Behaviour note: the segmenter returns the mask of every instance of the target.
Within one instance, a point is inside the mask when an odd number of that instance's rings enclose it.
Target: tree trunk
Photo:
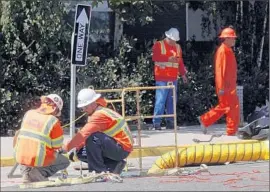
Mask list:
[[[268,14],[268,6],[266,6],[265,9],[265,14],[263,28],[263,35],[261,39],[260,45],[260,49],[259,54],[257,61],[257,65],[260,69],[261,66],[262,58],[264,43],[264,40],[266,31],[266,27],[268,15],[267,12]]]
[[[236,2],[236,20],[235,18],[236,22],[236,25],[238,25],[239,13],[239,2]],[[237,27],[238,29],[238,26]]]
[[[255,10],[254,9],[255,0],[250,0],[249,3],[249,12],[250,16],[249,14],[250,19],[249,23],[250,27],[249,28],[251,32],[250,31],[251,37],[251,47],[250,45],[251,51],[251,58],[250,56],[251,63],[253,63],[254,53],[254,41],[256,37],[255,34],[256,28],[256,24],[254,20],[256,16],[254,14]]]
[[[243,1],[240,1],[240,8],[239,6],[240,12],[240,17],[239,28],[239,32],[237,32],[241,35],[239,35],[242,39],[243,33],[243,27],[244,25],[243,20],[244,22],[243,17]],[[241,40],[239,44],[239,48],[241,52],[241,54],[239,56],[239,61],[241,64],[243,52],[243,43]]]
[[[243,1],[240,1],[240,23],[243,24]]]

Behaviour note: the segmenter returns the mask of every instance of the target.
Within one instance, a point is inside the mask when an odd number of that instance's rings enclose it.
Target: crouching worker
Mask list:
[[[32,110],[27,111],[24,117],[22,122],[21,127],[14,139],[14,143],[15,159],[17,163],[21,165],[20,169],[23,176],[23,183],[32,182],[46,181],[49,177],[53,175],[57,172],[61,170],[66,169],[70,165],[68,158],[62,155],[57,152],[62,147],[63,143],[63,131],[59,121],[57,117],[60,116],[63,107],[63,103],[62,98],[55,94],[49,94],[51,95],[41,97],[41,105],[38,109]]]
[[[133,149],[133,140],[132,135],[127,124],[125,120],[121,115],[114,111],[101,105],[100,104],[99,99],[101,95],[96,93],[93,89],[82,89],[78,94],[78,108],[80,108],[89,115],[87,122],[82,129],[78,131],[71,141],[66,144],[63,150],[68,151],[76,148],[77,154],[79,160],[88,163],[88,171],[92,173],[93,171],[97,173],[108,172],[116,174],[120,174],[124,167],[126,163],[123,159],[127,158],[130,153]]]

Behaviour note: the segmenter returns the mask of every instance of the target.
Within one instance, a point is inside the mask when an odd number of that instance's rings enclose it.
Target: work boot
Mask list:
[[[120,175],[123,170],[124,169],[126,165],[126,161],[122,160],[123,161],[119,161],[112,173],[117,174],[119,174]]]
[[[23,178],[22,176],[23,181],[21,182],[26,183],[31,183],[32,181],[29,175],[29,173],[23,174]]]
[[[205,134],[207,133],[207,129],[203,124],[201,121],[200,116],[198,117],[197,118],[200,124],[200,126],[204,135]]]
[[[150,130],[161,130],[161,125],[157,124],[153,124],[149,129]]]
[[[47,177],[43,176],[37,168],[33,168],[29,173],[29,176],[32,182],[36,182],[47,181],[49,180]]]
[[[20,169],[21,171],[23,182],[24,183],[28,183],[32,182],[32,181],[29,174],[32,169],[32,167],[28,167],[24,165],[21,165]]]
[[[174,122],[168,121],[166,121],[166,129],[174,129]]]

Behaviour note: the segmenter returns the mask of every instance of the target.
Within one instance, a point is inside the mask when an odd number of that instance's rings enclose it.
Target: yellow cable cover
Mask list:
[[[263,141],[251,140],[246,141],[241,141],[228,143],[206,144],[200,144],[184,148],[178,148],[178,166],[183,167],[188,165],[213,164],[229,162],[246,161],[269,160],[269,140]],[[148,175],[157,175],[165,173],[166,169],[174,168],[175,166],[176,154],[174,149],[173,151],[166,153],[157,159],[150,169],[148,171]]]

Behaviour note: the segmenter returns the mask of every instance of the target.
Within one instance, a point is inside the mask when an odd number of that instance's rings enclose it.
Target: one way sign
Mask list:
[[[78,4],[76,7],[76,11],[75,18],[73,36],[74,34],[72,41],[72,52],[71,57],[72,64],[82,66],[86,64],[87,55],[88,47],[89,32],[91,15],[91,6],[89,5],[84,5]]]

